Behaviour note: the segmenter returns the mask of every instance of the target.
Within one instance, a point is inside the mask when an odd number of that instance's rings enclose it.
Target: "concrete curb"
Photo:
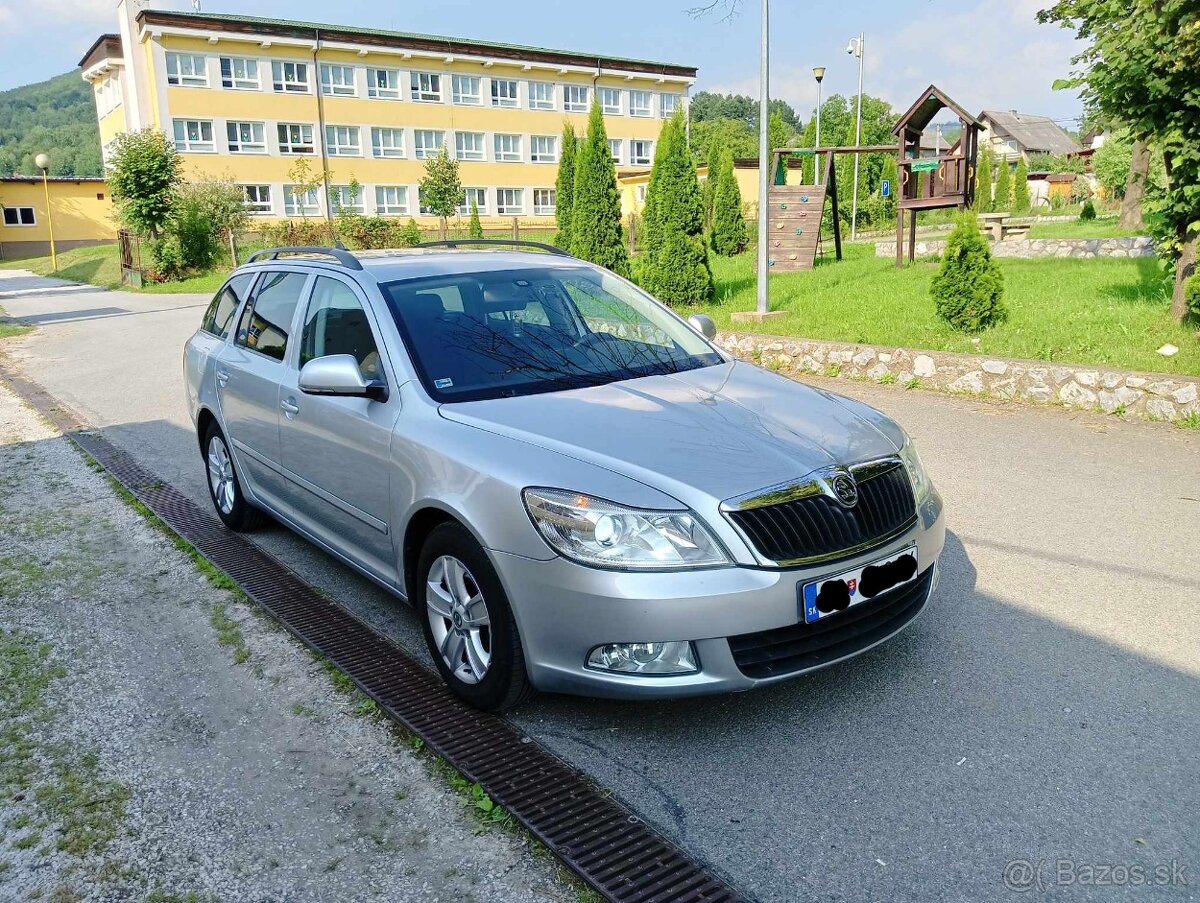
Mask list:
[[[935,351],[926,351],[733,332],[718,335],[717,344],[736,356],[753,361],[774,370],[797,375],[809,373],[895,385],[906,388],[920,387],[955,394],[985,396],[1108,413],[1127,413],[1157,421],[1169,421],[1200,414],[1200,378],[1184,376]]]

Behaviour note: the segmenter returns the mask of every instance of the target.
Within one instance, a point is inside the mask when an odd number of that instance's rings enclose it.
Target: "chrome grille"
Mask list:
[[[727,511],[728,516],[762,557],[777,564],[789,564],[848,557],[884,541],[908,528],[916,519],[915,500],[910,480],[902,463],[895,461],[886,466],[854,471],[858,479],[858,502],[848,509],[825,493],[818,493],[782,502]]]

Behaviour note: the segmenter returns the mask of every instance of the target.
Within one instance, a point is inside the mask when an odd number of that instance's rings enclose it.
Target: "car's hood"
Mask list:
[[[877,415],[877,421],[857,413],[855,403],[744,363],[736,362],[665,376],[648,377],[595,387],[512,398],[442,405],[441,412],[446,418],[541,446],[602,466],[678,496],[680,487],[689,487],[721,500],[795,479],[832,464],[850,463],[895,453],[897,446],[877,425],[887,419],[862,405],[859,409]]]

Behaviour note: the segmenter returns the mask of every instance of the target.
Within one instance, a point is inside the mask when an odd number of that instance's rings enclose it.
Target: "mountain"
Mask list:
[[[81,78],[77,69],[42,82],[0,92],[0,175],[35,175],[39,172],[32,161],[38,153],[45,152],[51,157],[50,176],[101,176],[102,168],[95,105],[91,86]]]

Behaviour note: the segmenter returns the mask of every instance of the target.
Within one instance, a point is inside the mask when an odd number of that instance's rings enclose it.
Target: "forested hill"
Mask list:
[[[81,78],[79,69],[42,82],[0,92],[0,175],[22,174],[35,176],[38,172],[32,161],[39,152],[46,152],[51,158],[50,176],[100,176],[102,169],[95,105],[91,86]]]

